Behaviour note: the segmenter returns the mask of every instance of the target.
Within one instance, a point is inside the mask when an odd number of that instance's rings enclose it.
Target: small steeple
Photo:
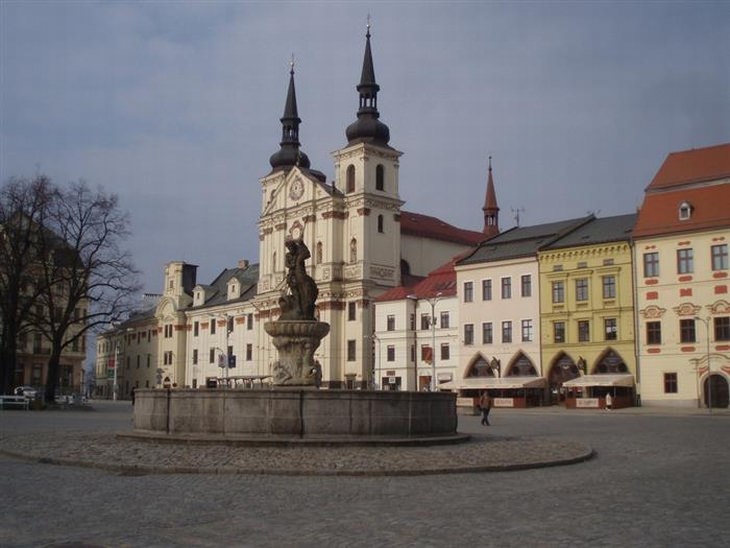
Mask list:
[[[361,142],[367,142],[387,147],[390,136],[388,126],[378,120],[379,114],[377,107],[377,94],[380,88],[376,82],[370,42],[370,21],[368,16],[366,39],[366,44],[360,82],[356,88],[359,94],[359,109],[357,113],[357,120],[346,129],[346,135],[349,145]]]
[[[292,55],[292,60],[290,63],[290,77],[288,90],[283,117],[280,120],[282,124],[282,138],[280,144],[280,150],[273,154],[270,158],[270,164],[274,171],[279,170],[285,170],[295,166],[310,168],[310,163],[308,157],[300,149],[299,134],[299,125],[302,121],[298,116],[294,78],[294,59]]]
[[[498,208],[497,202],[493,178],[492,171],[491,156],[490,154],[489,159],[488,177],[485,201],[483,208],[484,216],[484,224],[483,233],[488,237],[496,236],[500,232],[498,222],[499,206]]]

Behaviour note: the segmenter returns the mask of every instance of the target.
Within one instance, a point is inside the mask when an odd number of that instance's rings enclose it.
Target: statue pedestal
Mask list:
[[[320,345],[322,339],[329,333],[330,327],[328,323],[311,320],[280,320],[264,324],[264,328],[267,334],[272,337],[273,345],[278,349],[279,359],[273,366],[274,385],[283,386],[307,386],[318,387],[321,380],[321,365],[314,360],[314,353]]]

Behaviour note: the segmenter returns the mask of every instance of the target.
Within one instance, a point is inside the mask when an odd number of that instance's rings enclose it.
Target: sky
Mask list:
[[[562,2],[270,1],[0,1],[0,181],[43,173],[59,183],[82,179],[120,197],[121,207],[130,213],[132,234],[127,241],[147,292],[161,292],[165,263],[178,259],[199,265],[198,282],[207,283],[240,259],[258,262],[259,179],[270,172],[269,156],[278,150],[290,61],[294,54],[301,144],[313,167],[334,178],[332,152],[346,145],[345,128],[355,120],[368,14],[381,117],[391,130],[391,146],[403,152],[400,165],[400,194],[405,210],[432,215],[461,228],[481,230],[489,155],[492,162],[502,230],[514,226],[517,211],[522,227],[593,214],[603,217],[635,212],[645,189],[669,152],[730,142],[730,2]]]

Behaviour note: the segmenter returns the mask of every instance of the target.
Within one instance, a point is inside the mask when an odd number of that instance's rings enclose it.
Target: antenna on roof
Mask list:
[[[524,213],[525,209],[521,207],[517,208],[511,208],[511,210],[516,226],[519,227],[520,225],[520,213]]]

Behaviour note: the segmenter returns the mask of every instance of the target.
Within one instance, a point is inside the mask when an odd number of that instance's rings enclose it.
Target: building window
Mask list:
[[[692,205],[685,201],[680,204],[679,209],[679,221],[689,220],[691,218],[692,210]]]
[[[502,343],[512,343],[512,321],[502,321]]]
[[[511,299],[511,277],[506,277],[501,279],[501,299]]]
[[[653,322],[646,322],[646,336],[647,344],[661,344],[662,340],[661,335],[661,322],[657,321]]]
[[[347,343],[347,361],[351,362],[352,361],[356,361],[356,341],[354,340],[348,340]]]
[[[715,317],[714,320],[714,331],[715,341],[730,341],[730,317]]]
[[[173,361],[173,352],[171,351],[165,351],[163,355],[163,365],[172,365]]]
[[[384,233],[384,220],[383,215],[378,215],[377,220],[377,229],[379,233]]]
[[[427,314],[421,314],[421,320],[420,324],[421,326],[421,330],[428,330],[430,327],[430,315],[426,313]]]
[[[198,363],[198,349],[193,349],[192,359],[192,363],[193,365],[197,365]]]
[[[552,283],[552,302],[557,304],[558,303],[564,303],[565,297],[565,286],[564,281],[556,281]]]
[[[492,279],[487,279],[482,281],[482,300],[487,301],[492,300]]]
[[[440,349],[440,360],[444,361],[445,360],[449,360],[450,358],[450,351],[449,344],[447,343],[442,343]]]
[[[209,324],[210,334],[212,335],[216,333],[216,321],[215,319],[211,319]]]
[[[413,344],[411,344],[410,349],[410,361],[411,363],[415,362],[416,358],[416,346]]]
[[[604,319],[605,335],[605,340],[617,340],[617,320],[614,318]]]
[[[395,315],[388,315],[387,318],[387,331],[395,331]]]
[[[643,255],[644,275],[645,278],[654,277],[659,277],[659,256],[658,252],[652,252],[650,253],[646,253]]]
[[[664,373],[664,393],[677,393],[678,391],[677,373]]]
[[[215,363],[215,348],[213,347],[212,346],[209,350],[209,363]]]
[[[559,321],[553,323],[553,334],[554,332],[553,338],[555,343],[565,343],[565,322]]]
[[[442,311],[440,314],[440,328],[443,329],[448,329],[450,326],[450,316],[448,311]]]
[[[411,331],[415,331],[416,329],[416,316],[414,313],[410,313],[409,320],[409,327]]]
[[[713,271],[724,270],[728,269],[728,244],[723,244],[721,245],[715,245],[711,246],[711,262]]]
[[[603,299],[614,299],[616,296],[616,278],[612,275],[602,277],[603,295]]]
[[[247,343],[246,346],[246,361],[252,361],[253,347],[252,343]]]
[[[693,272],[693,251],[691,247],[687,249],[681,249],[677,250],[677,270],[678,274],[687,274]]]
[[[395,346],[393,345],[388,345],[387,348],[387,361],[390,362],[394,362],[395,360]]]
[[[376,190],[380,191],[384,191],[384,167],[382,164],[378,164],[376,168]]]
[[[464,324],[464,345],[473,345],[474,341],[474,333],[473,324]]]
[[[522,342],[531,342],[533,339],[533,323],[531,319],[529,320],[522,320],[521,324],[522,332]]]
[[[579,320],[578,323],[578,342],[586,342],[590,341],[590,322],[587,320]]]
[[[169,324],[164,326],[164,338],[171,338],[173,335],[173,325]]]
[[[473,282],[469,281],[468,282],[464,282],[463,287],[463,292],[464,302],[473,302]]]
[[[355,191],[355,169],[354,165],[349,165],[346,172],[346,192],[351,193]]]
[[[493,326],[492,322],[483,322],[482,325],[482,344],[493,344]]]
[[[531,275],[521,275],[521,297],[531,297]]]
[[[589,279],[585,278],[575,280],[576,301],[588,301],[588,280]]]
[[[354,302],[349,302],[348,305],[348,321],[355,321],[356,319],[356,303]]]
[[[151,364],[151,354],[147,354],[146,359],[146,365],[147,369],[149,369]]]
[[[695,319],[684,319],[680,321],[680,343],[692,343],[696,342],[695,323]]]
[[[247,324],[247,330],[252,330],[253,328],[254,317],[253,313],[249,313],[248,315],[247,313],[247,320],[246,318]]]

